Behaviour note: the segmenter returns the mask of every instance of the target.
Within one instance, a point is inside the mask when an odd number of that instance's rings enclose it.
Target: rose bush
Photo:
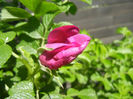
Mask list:
[[[54,50],[50,51],[45,50],[42,54],[41,56],[40,54],[40,60],[41,64],[43,64],[45,66],[49,67],[51,69],[58,69],[58,68],[71,62],[80,54],[81,54],[84,49],[85,49],[88,44],[90,40],[90,37],[84,34],[79,34],[79,28],[73,25],[68,25],[64,26],[57,28],[50,32],[49,36],[48,37],[48,43],[46,45],[47,48],[51,48]]]
[[[120,28],[116,31],[124,36],[121,40],[117,40],[110,44],[104,44],[101,40],[91,37],[91,42],[88,32],[85,30],[81,30],[79,35],[79,29],[70,22],[55,22],[54,20],[57,15],[61,13],[72,14],[76,14],[76,7],[74,3],[69,0],[0,0],[0,41],[0,99],[66,99],[133,99],[133,37],[133,33],[125,27]],[[93,0],[80,0],[88,3]],[[41,66],[39,59],[44,66]],[[73,61],[70,65],[65,65],[69,63]],[[59,70],[50,70],[53,69],[58,69]],[[58,67],[64,66],[61,68]],[[42,54],[40,57],[40,53]]]

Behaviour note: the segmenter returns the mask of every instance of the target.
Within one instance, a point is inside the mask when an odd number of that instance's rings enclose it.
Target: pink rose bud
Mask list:
[[[84,49],[85,49],[89,42],[91,38],[88,36],[84,34],[79,34],[79,28],[73,25],[68,25],[64,26],[57,28],[50,32],[49,36],[48,37],[48,43],[46,45],[47,48],[50,48],[54,49],[52,51],[48,51],[46,50],[41,54],[39,58],[40,58],[40,61],[42,65],[46,66],[51,69],[57,69],[64,65],[68,64],[74,60],[79,54],[81,54]]]

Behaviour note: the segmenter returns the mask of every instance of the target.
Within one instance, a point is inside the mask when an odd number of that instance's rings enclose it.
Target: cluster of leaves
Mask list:
[[[82,54],[77,57],[77,59],[68,66],[63,67],[58,70],[58,76],[60,80],[64,85],[66,90],[62,89],[61,88],[58,92],[59,96],[61,92],[63,94],[65,93],[66,96],[62,95],[62,97],[65,97],[65,99],[114,99],[132,99],[133,97],[133,74],[132,76],[133,69],[132,65],[133,59],[132,60],[133,50],[133,46],[132,42],[133,40],[133,36],[132,32],[125,27],[123,27],[117,29],[117,33],[118,33],[124,36],[121,40],[117,40],[110,44],[103,44],[100,40],[93,38],[88,46]],[[80,33],[88,35],[88,33],[84,30]],[[49,95],[52,97],[53,95],[53,91],[51,91]],[[61,97],[61,95],[59,99],[63,99]]]
[[[45,45],[49,32],[55,28],[65,25],[69,25],[72,23],[66,22],[54,23],[55,16],[61,13],[71,14],[75,14],[76,10],[74,3],[67,0],[48,0],[50,1],[42,0],[14,0],[10,3],[8,3],[4,0],[0,0],[0,4],[3,6],[0,15],[1,20],[0,21],[0,90],[1,88],[0,97],[2,99],[6,98],[9,99],[44,99],[94,99],[100,98],[105,99],[133,99],[133,85],[132,87],[133,79],[133,74],[132,76],[133,69],[132,64],[133,60],[132,56],[133,52],[133,43],[132,45],[133,37],[132,32],[125,27],[123,28],[119,28],[117,32],[123,35],[123,39],[115,41],[111,44],[104,45],[100,40],[93,38],[90,43],[86,49],[82,54],[77,57],[77,59],[68,65],[62,67],[56,71],[52,71],[47,68],[43,66],[39,63],[38,58],[39,54],[45,49],[50,50],[50,49],[45,48],[44,44]],[[90,0],[80,0],[90,4]],[[88,33],[84,30],[80,33],[88,35]]]
[[[132,68],[133,64],[132,66],[133,59],[132,61],[133,47],[133,43],[132,45],[133,37],[132,32],[125,27],[123,27],[117,29],[117,33],[118,33],[123,35],[123,38],[121,40],[117,40],[110,44],[104,45],[100,40],[96,39],[92,39],[88,47],[84,53],[79,56],[79,61],[77,62],[81,62],[84,74],[84,77],[87,76],[88,80],[83,79],[88,82],[86,82],[86,85],[92,88],[97,94],[97,98],[108,99],[132,99],[133,97],[133,90],[132,86],[133,81]]]

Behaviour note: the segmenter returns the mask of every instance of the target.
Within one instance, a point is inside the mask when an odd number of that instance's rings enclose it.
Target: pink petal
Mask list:
[[[49,44],[46,44],[46,45],[47,48],[51,48],[55,49],[60,47],[67,46],[69,44],[61,43],[53,43]]]
[[[57,28],[50,32],[49,36],[48,37],[48,43],[65,43],[68,37],[72,36],[79,33],[79,31],[78,27],[77,27],[73,25],[67,25],[65,26],[64,26]]]
[[[88,45],[89,41],[85,41],[87,42],[83,42],[80,46],[75,46],[68,48],[64,50],[62,50],[55,55],[54,58],[55,59],[60,59],[72,56],[76,57],[83,52],[83,51],[86,47]]]
[[[41,64],[43,64],[45,66],[49,67],[51,69],[56,69],[63,65],[63,59],[57,60],[52,59],[54,58],[47,60],[46,57],[48,56],[42,55],[41,54],[40,59]]]
[[[53,58],[52,58],[48,60],[47,59],[46,57],[48,57],[42,54],[39,58],[40,58],[40,60],[41,64],[50,68],[51,69],[58,69],[60,67],[69,63],[77,57],[75,57],[71,56],[66,58],[64,58],[57,60]]]
[[[91,38],[88,36],[84,34],[77,34],[72,36],[68,38],[67,39],[69,43],[71,43],[75,42],[79,44],[81,44],[87,41],[90,41]]]
[[[54,56],[54,59],[60,59],[72,56],[78,56],[76,55],[80,54],[81,51],[80,51],[79,47],[73,47],[62,51],[58,53]]]
[[[72,43],[54,43],[46,44],[46,47],[49,48],[58,49],[56,48],[69,47],[80,46],[78,43],[74,42]]]

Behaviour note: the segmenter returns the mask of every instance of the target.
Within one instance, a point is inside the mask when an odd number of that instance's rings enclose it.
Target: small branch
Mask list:
[[[45,42],[44,36],[42,39],[41,47],[43,47]]]
[[[63,3],[64,4],[68,2],[70,0],[64,0]]]
[[[36,93],[36,99],[39,99],[39,90],[37,88]]]
[[[20,56],[19,56],[14,52],[12,52],[12,55],[16,58],[20,58]]]
[[[48,31],[48,30],[44,25],[45,28],[43,33],[42,44],[41,42],[41,47],[43,47],[45,43],[45,39],[44,36],[45,38],[45,33],[49,32]]]

